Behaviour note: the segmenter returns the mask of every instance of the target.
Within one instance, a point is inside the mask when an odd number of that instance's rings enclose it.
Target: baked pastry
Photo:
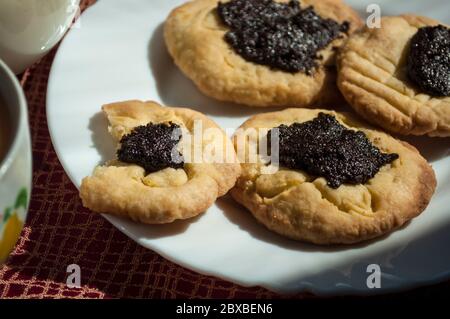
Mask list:
[[[434,171],[414,147],[382,132],[371,129],[348,114],[312,109],[291,108],[283,111],[256,115],[243,124],[234,138],[242,168],[242,173],[231,193],[234,199],[248,209],[257,220],[273,231],[293,239],[319,244],[352,244],[380,236],[398,228],[421,213],[429,203],[436,186]],[[271,162],[258,151],[257,160],[248,160],[253,148],[260,149],[268,140],[272,150],[272,136],[278,130],[279,170],[272,171],[274,158],[271,153]],[[254,131],[269,132],[265,135]]]
[[[366,28],[350,37],[347,43],[341,49],[338,59],[338,86],[348,102],[359,114],[369,121],[393,132],[408,135],[450,136],[450,29],[429,18],[411,15],[403,15],[394,17],[384,17],[381,21],[381,28]]]
[[[167,47],[176,64],[198,87],[204,94],[220,100],[261,107],[278,106],[309,106],[315,103],[328,103],[343,99],[336,86],[335,49],[341,45],[347,36],[362,25],[359,15],[341,0],[301,0],[301,8],[297,0],[224,0],[193,0],[175,9],[166,20],[164,32]]]
[[[118,145],[117,158],[102,166],[97,167],[92,176],[83,179],[80,190],[80,195],[84,206],[96,212],[124,216],[143,223],[154,224],[168,223],[178,219],[186,219],[202,213],[215,202],[216,198],[225,194],[234,184],[241,170],[231,141],[214,122],[201,113],[184,108],[163,107],[154,102],[127,101],[105,105],[102,109],[110,124],[109,130]],[[223,157],[220,152],[228,157]]]

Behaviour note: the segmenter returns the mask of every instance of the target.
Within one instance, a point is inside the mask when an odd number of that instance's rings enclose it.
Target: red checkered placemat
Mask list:
[[[50,67],[57,49],[54,49],[51,53],[21,76],[21,82],[28,100],[34,162],[33,187],[28,217],[20,239],[14,251],[5,265],[0,266],[0,298],[62,298],[66,297],[85,298],[272,298],[283,297],[259,287],[246,288],[211,277],[197,274],[166,260],[155,253],[138,245],[115,228],[102,217],[83,208],[76,189],[69,180],[58,160],[51,143],[45,115],[46,91]],[[70,288],[65,284],[68,275],[66,267],[71,264],[78,264],[81,269],[81,288]],[[430,288],[424,288],[408,294],[420,296],[448,291],[449,282]],[[81,2],[83,10],[96,0],[86,0]],[[311,295],[300,294],[294,297],[304,298]]]

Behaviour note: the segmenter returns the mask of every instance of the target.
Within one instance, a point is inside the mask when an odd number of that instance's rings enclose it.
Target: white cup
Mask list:
[[[79,4],[79,0],[0,0],[0,58],[17,74],[21,73],[28,67],[45,55],[63,36],[71,24],[75,16],[80,13]]]
[[[0,97],[2,105],[0,111],[2,129],[3,127],[8,126],[7,135],[4,129],[0,132],[2,140],[0,160],[0,264],[4,261],[14,246],[19,236],[25,220],[28,206],[31,189],[32,167],[32,160],[28,119],[27,106],[26,100],[22,89],[16,77],[10,69],[0,59]]]

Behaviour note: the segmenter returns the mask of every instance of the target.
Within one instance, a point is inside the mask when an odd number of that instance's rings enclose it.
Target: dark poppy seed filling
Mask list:
[[[301,9],[299,0],[293,0],[288,3],[278,3],[272,0],[232,0],[226,3],[218,3],[218,14],[223,23],[230,28],[225,37],[226,42],[240,55],[248,61],[268,66],[272,68],[294,73],[301,72],[311,75],[317,67],[318,52],[340,36],[342,32],[347,32],[349,28],[348,21],[342,24],[330,19],[324,19],[315,13],[312,7]]]
[[[450,96],[450,28],[441,25],[432,27],[424,27],[419,29],[412,39],[410,49],[407,68],[410,79],[418,85],[424,92],[434,96]]]
[[[171,167],[176,169],[184,167],[183,157],[176,148],[182,137],[180,126],[173,123],[165,123],[155,124],[149,123],[148,125],[135,127],[130,134],[123,136],[120,142],[120,148],[117,152],[117,156],[120,161],[127,163],[136,164],[142,167],[149,173]]]
[[[375,146],[371,142],[363,132],[348,129],[339,123],[334,116],[321,113],[315,119],[301,123],[295,123],[289,126],[283,125],[276,127],[279,131],[279,165],[289,168],[302,170],[314,176],[324,177],[331,188],[337,188],[342,184],[363,184],[375,176],[381,167],[399,158],[398,154],[389,154],[383,153]],[[272,130],[268,134],[268,140],[270,145]]]

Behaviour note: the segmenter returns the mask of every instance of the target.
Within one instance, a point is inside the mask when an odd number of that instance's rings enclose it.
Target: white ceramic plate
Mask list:
[[[450,255],[447,250],[450,239],[450,139],[413,138],[408,140],[415,144],[432,163],[438,177],[438,188],[432,202],[425,213],[401,230],[379,240],[357,246],[326,248],[294,242],[271,233],[255,222],[251,215],[227,197],[221,199],[203,215],[195,219],[163,226],[148,226],[109,216],[104,216],[119,229],[140,244],[183,266],[201,273],[212,275],[246,286],[260,285],[279,292],[311,291],[318,294],[377,293],[413,287],[422,284],[435,282],[450,277]],[[261,110],[223,104],[212,100],[199,93],[191,82],[182,75],[172,62],[166,51],[162,35],[162,24],[171,9],[183,2],[182,0],[101,0],[85,12],[76,28],[71,30],[60,47],[52,68],[48,87],[47,106],[48,122],[54,146],[61,162],[74,184],[79,186],[83,177],[88,176],[96,165],[113,156],[114,149],[107,131],[107,122],[99,112],[102,104],[129,99],[152,99],[167,105],[192,107],[209,115],[224,128],[237,128],[247,117]],[[417,12],[450,23],[449,4],[446,0],[388,1],[378,1],[385,16],[405,12]],[[382,272],[381,289],[368,289],[366,284],[368,264],[379,264]],[[364,16],[366,5],[374,1],[348,0]]]

